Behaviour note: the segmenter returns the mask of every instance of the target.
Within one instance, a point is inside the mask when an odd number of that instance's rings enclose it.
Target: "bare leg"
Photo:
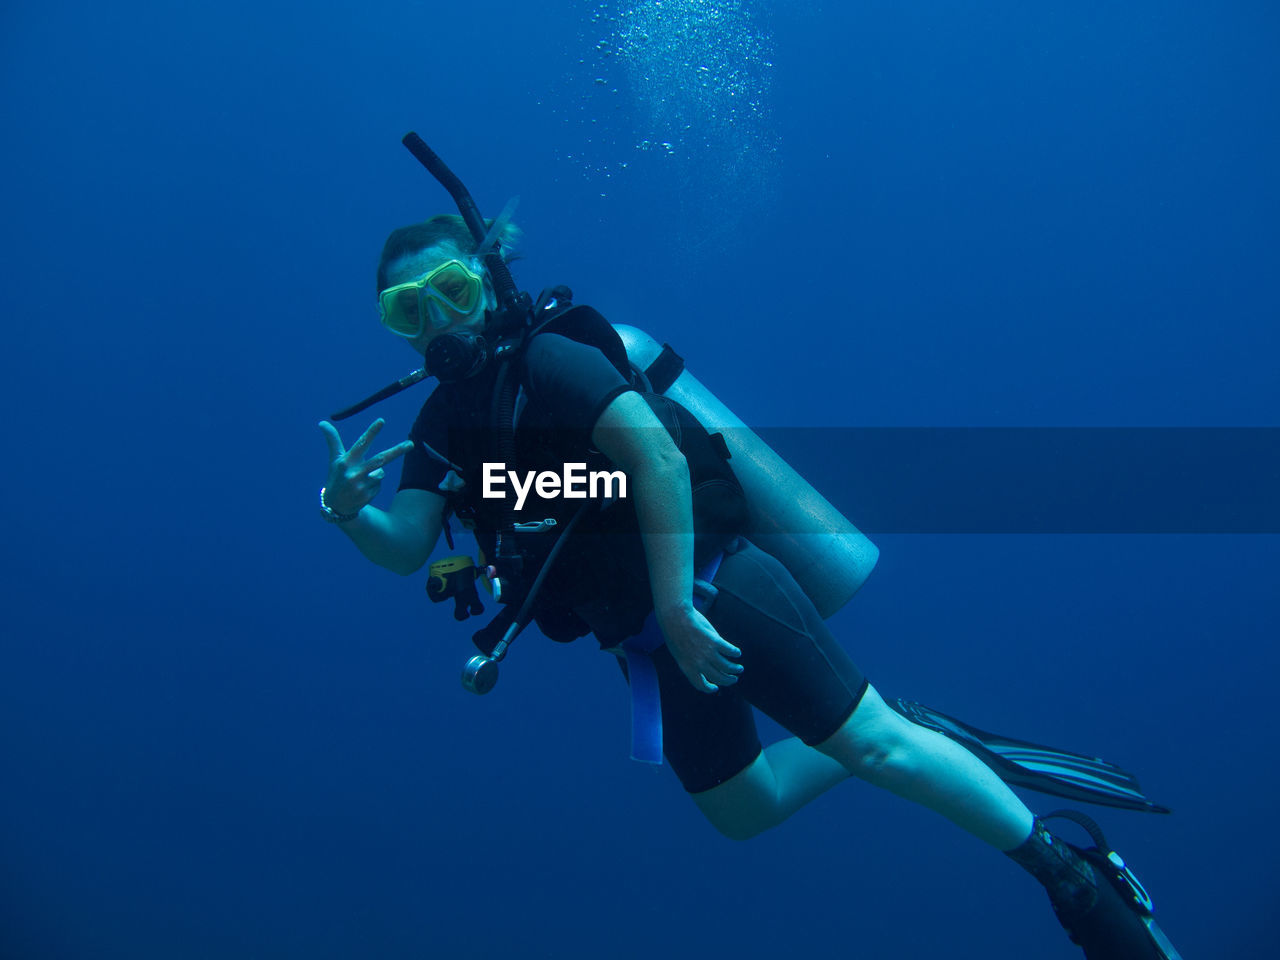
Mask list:
[[[839,762],[792,737],[772,744],[746,769],[718,786],[693,795],[694,802],[711,823],[730,839],[745,840],[782,822],[797,810],[836,784],[850,777],[850,772]]]
[[[1011,850],[1026,840],[1032,830],[1033,814],[998,776],[966,749],[938,733],[911,723],[887,706],[874,688],[869,688],[852,716],[836,733],[817,747],[859,778],[933,810],[1002,852]]]
[[[856,711],[837,733],[813,749],[792,737],[769,746],[748,768],[715,788],[693,795],[694,803],[722,834],[741,841],[779,824],[804,805],[851,775],[936,811],[1000,851],[1009,851],[1023,842],[1032,830],[1033,814],[998,777],[967,750],[942,735],[911,723],[888,707],[874,688],[868,688]]]

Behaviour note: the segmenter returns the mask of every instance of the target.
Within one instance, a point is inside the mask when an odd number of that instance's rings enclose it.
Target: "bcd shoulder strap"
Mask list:
[[[674,351],[669,344],[664,343],[661,352],[644,371],[653,393],[664,394],[684,370],[684,359]]]

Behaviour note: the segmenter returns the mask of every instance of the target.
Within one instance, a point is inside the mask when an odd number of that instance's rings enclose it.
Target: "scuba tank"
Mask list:
[[[683,361],[666,345],[661,345],[644,331],[630,325],[614,324],[634,367],[644,371],[654,392],[670,397],[694,415],[707,430],[722,433],[731,454],[731,465],[747,497],[749,521],[744,537],[782,562],[825,620],[836,613],[860,588],[878,561],[878,548],[684,367]]]

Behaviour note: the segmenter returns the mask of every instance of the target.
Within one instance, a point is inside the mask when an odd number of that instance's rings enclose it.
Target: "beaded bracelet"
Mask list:
[[[325,501],[326,488],[322,487],[320,491],[320,505],[322,514],[325,520],[332,523],[343,523],[348,522],[358,517],[359,511],[349,514],[343,514],[333,510]]]

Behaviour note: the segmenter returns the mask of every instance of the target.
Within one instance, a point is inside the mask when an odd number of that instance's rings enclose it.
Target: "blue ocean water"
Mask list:
[[[387,231],[450,206],[397,140],[416,128],[493,212],[516,193],[528,245],[516,279],[531,288],[568,281],[580,300],[675,343],[698,375],[749,423],[768,426],[1280,426],[1278,20],[1271,3],[982,5],[686,0],[447,7],[424,3],[49,3],[6,9],[3,45],[5,403],[12,454],[4,471],[6,624],[0,692],[0,957],[53,958],[738,956],[1077,957],[1029,879],[940,818],[851,781],[762,838],[735,845],[707,827],[671,775],[626,760],[626,695],[610,657],[521,638],[493,695],[477,700],[457,685],[471,630],[425,602],[421,576],[402,580],[368,564],[316,512],[327,460],[316,420],[412,368],[414,357],[377,325],[372,270]],[[879,570],[833,624],[874,684],[1004,732],[1097,753],[1133,768],[1173,817],[1110,813],[1100,819],[1153,893],[1163,923],[1187,957],[1265,957],[1279,843],[1268,825],[1274,795],[1277,537],[1169,535],[882,535]],[[426,388],[382,405],[389,438],[406,432]],[[813,467],[838,475],[840,449]],[[849,476],[876,467],[845,456]]]

